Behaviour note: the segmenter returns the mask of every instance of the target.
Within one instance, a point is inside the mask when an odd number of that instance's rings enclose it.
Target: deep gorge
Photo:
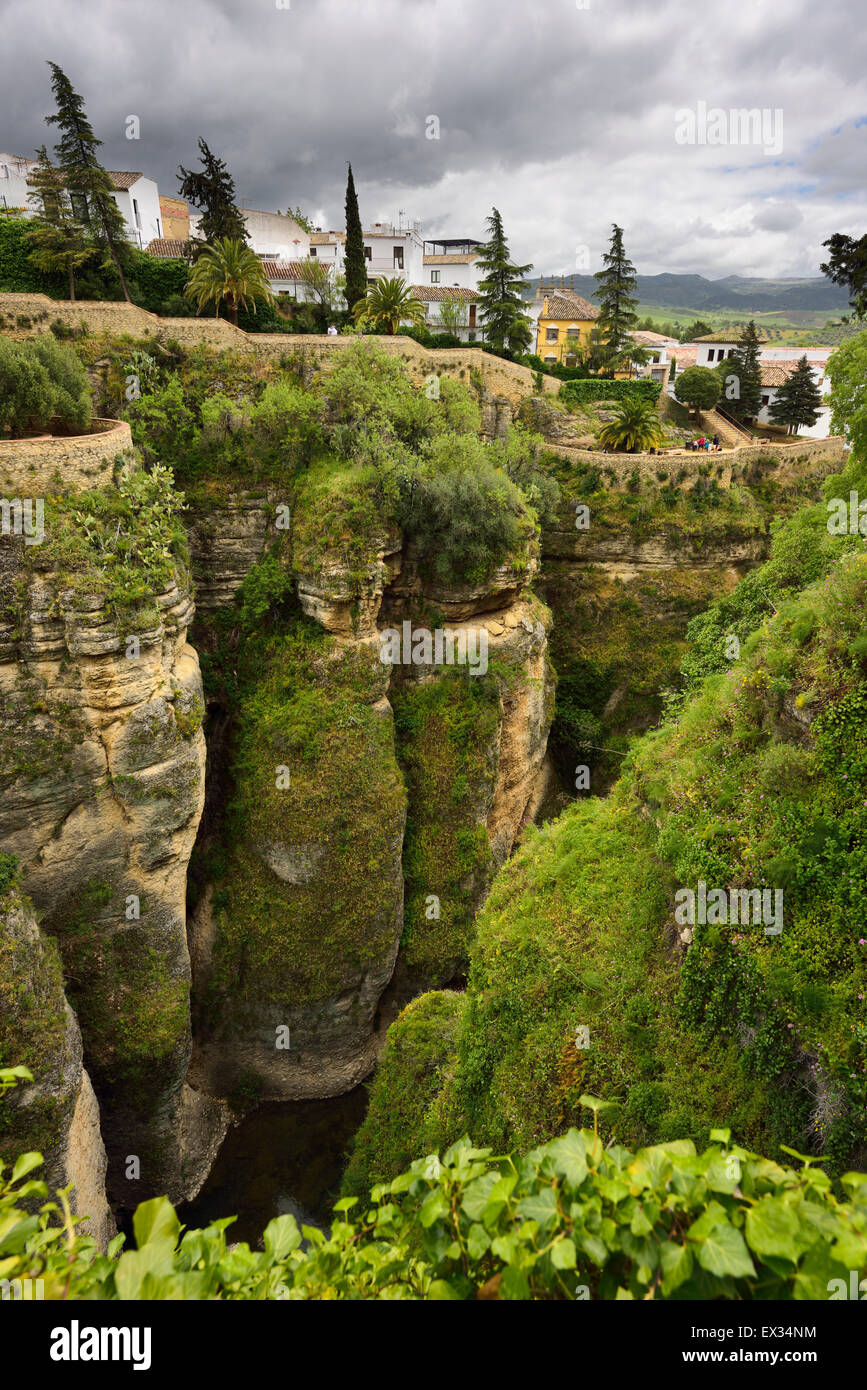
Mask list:
[[[323,1135],[332,1101],[337,1141],[322,1185],[299,1183],[319,1200],[337,1190],[343,1150],[363,1118],[365,1082],[388,1047],[348,1181],[382,1177],[394,1164],[364,1159],[371,1123],[394,1086],[400,1037],[411,1033],[409,1087],[431,1104],[457,1037],[458,1008],[488,1006],[467,990],[478,915],[490,893],[502,910],[512,853],[574,800],[574,765],[588,765],[591,794],[579,814],[611,815],[611,860],[628,851],[630,813],[598,801],[615,783],[631,737],[658,725],[664,689],[677,685],[688,623],[770,556],[769,526],[817,499],[830,463],[822,458],[753,463],[738,482],[711,495],[656,474],[606,480],[599,467],[511,424],[515,403],[461,386],[426,404],[395,361],[360,352],[325,381],[200,350],[156,376],[143,406],[128,412],[147,473],[131,452],[92,506],[91,532],[108,534],[131,506],[157,558],[109,583],[82,540],[79,491],[59,496],[44,553],[3,538],[0,646],[4,785],[0,842],[20,863],[22,893],[4,919],[8,992],[16,1004],[3,1041],[37,1072],[36,1102],[16,1109],[4,1140],[43,1147],[56,1182],[72,1179],[100,1240],[142,1199],[166,1192],[176,1202],[195,1201],[217,1161],[217,1200],[233,1190],[224,1159],[247,1127],[291,1137],[306,1105]],[[515,520],[494,561],[463,572],[446,546],[433,548],[416,511],[396,523],[389,478],[407,473],[412,450],[480,470],[488,447],[501,448],[483,500],[493,513],[503,496]],[[408,622],[427,629],[486,630],[490,663],[484,675],[381,662],[379,631]],[[558,1104],[537,1119],[546,1135],[565,1123],[581,1078],[562,1076]],[[636,1134],[652,1129],[656,1078],[636,1071]],[[102,346],[103,411],[111,411],[124,346]],[[271,400],[279,432],[246,408],[270,382],[290,396]],[[186,509],[171,511],[156,462],[172,464]],[[504,1142],[531,1139],[525,1123],[479,1118]],[[281,1152],[272,1176],[276,1195],[296,1171]],[[575,502],[590,502],[593,523],[585,533],[573,526]],[[632,1039],[653,1027],[643,1004],[631,1019]],[[268,1167],[258,1170],[257,1211],[267,1210]],[[178,380],[199,412],[182,413]],[[430,1133],[456,1138],[441,1114]],[[404,1113],[409,1143],[420,1117]]]

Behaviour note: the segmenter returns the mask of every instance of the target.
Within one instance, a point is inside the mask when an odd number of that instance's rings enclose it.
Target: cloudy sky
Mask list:
[[[320,225],[342,227],[347,159],[353,164],[363,221],[420,219],[425,234],[481,236],[492,204],[501,210],[514,256],[547,274],[597,268],[613,220],[624,226],[627,249],[641,272],[793,276],[818,274],[822,241],[835,230],[861,235],[867,228],[867,45],[861,0],[724,0],[358,0],[38,0],[0,0],[0,149],[21,155],[56,137],[43,119],[52,109],[47,58],[59,63],[84,97],[108,167],[139,170],[157,179],[162,194],[177,194],[177,163],[194,164],[199,134],[227,161],[246,206],[272,209],[298,205]],[[766,141],[745,143],[727,113],[742,108],[765,110]],[[140,118],[140,140],[124,138],[129,115]],[[726,143],[701,143],[700,103],[708,113],[707,138]]]

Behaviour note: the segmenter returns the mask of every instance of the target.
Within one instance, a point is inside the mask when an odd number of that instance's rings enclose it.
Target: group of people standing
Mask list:
[[[703,435],[695,440],[687,440],[685,445],[686,449],[691,451],[702,450],[715,452],[721,449],[720,439],[718,435],[714,435],[713,440]]]

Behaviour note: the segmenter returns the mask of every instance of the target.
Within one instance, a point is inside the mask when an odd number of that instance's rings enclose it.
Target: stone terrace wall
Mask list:
[[[0,293],[0,312],[6,320],[3,331],[20,338],[47,330],[49,323],[58,319],[71,328],[85,327],[95,334],[129,335],[137,338],[154,337],[164,342],[175,340],[185,347],[205,343],[216,348],[250,350],[265,356],[299,356],[312,370],[329,371],[336,355],[358,339],[352,335],[248,334],[219,318],[161,318],[136,306],[123,303],[53,300],[42,294]],[[480,370],[486,389],[515,403],[534,390],[533,373],[527,368],[473,348],[430,351],[406,336],[375,336],[379,347],[403,360],[411,377],[420,385],[432,374],[468,380],[471,367]],[[543,378],[544,390],[555,395],[561,383],[553,378]],[[17,325],[19,316],[31,319],[30,327]]]
[[[657,455],[646,453],[622,454],[574,448],[565,445],[549,444],[549,449],[577,465],[594,465],[603,470],[612,469],[619,484],[624,484],[635,469],[644,477],[654,479],[658,473],[667,474],[675,483],[680,473],[690,480],[703,476],[715,479],[726,488],[752,464],[762,460],[773,459],[778,471],[774,474],[779,482],[804,471],[802,466],[820,462],[841,464],[845,461],[844,440],[840,437],[830,437],[825,439],[804,438],[783,444],[765,443],[740,446],[715,453],[701,451],[669,450]]]
[[[85,435],[17,440],[0,440],[0,491],[4,497],[39,497],[51,492],[107,487],[114,479],[114,464],[118,454],[124,458],[124,471],[129,471],[136,465],[129,423],[95,418],[92,422],[93,431]]]

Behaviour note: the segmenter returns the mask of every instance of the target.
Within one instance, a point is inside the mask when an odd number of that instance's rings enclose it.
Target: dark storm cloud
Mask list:
[[[516,253],[545,270],[575,270],[578,246],[588,246],[595,268],[612,220],[623,223],[632,256],[642,270],[743,271],[794,274],[817,269],[820,241],[835,228],[842,195],[849,223],[867,220],[863,173],[867,127],[854,124],[867,108],[857,0],[820,8],[807,2],[767,6],[736,0],[714,9],[682,0],[590,0],[587,10],[565,0],[292,0],[281,10],[275,0],[38,0],[7,0],[2,8],[2,147],[21,154],[54,135],[42,119],[51,108],[47,57],[58,61],[84,96],[109,167],[140,169],[157,179],[162,193],[176,193],[176,165],[194,162],[198,134],[226,159],[249,206],[284,209],[291,202],[340,226],[347,158],[354,164],[365,222],[404,213],[422,219],[425,229],[480,234],[492,203],[501,207]],[[780,108],[784,115],[784,151],[776,163],[750,148],[682,146],[674,141],[675,111],[701,101],[710,106]],[[142,122],[139,142],[124,139],[124,119],[134,113]],[[432,116],[439,122],[439,139],[429,139]],[[797,246],[788,234],[799,218]]]

